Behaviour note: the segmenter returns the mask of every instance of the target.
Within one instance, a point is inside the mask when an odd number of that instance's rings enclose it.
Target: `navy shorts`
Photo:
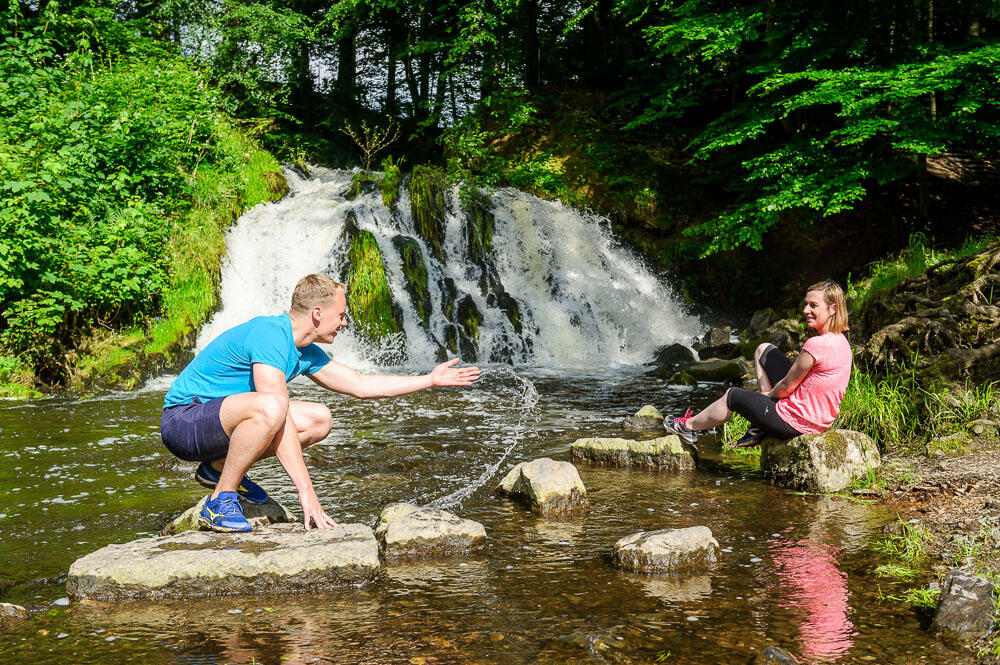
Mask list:
[[[164,444],[171,453],[182,460],[191,461],[212,461],[226,457],[229,446],[229,438],[221,423],[220,412],[225,396],[204,402],[196,398],[189,404],[170,407],[165,409],[161,417],[161,436]]]
[[[779,417],[774,407],[778,400],[757,392],[738,388],[731,388],[727,393],[726,403],[728,409],[743,416],[753,425],[761,428],[767,436],[785,439],[798,437],[801,433],[794,429]],[[775,346],[769,345],[760,358],[761,365],[772,387],[783,379],[793,364]]]

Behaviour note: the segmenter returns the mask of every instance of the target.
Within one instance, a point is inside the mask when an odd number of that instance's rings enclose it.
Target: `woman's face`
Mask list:
[[[835,313],[835,306],[826,303],[825,297],[823,291],[808,291],[805,298],[805,304],[803,312],[807,326],[816,330],[821,333],[828,333],[828,327]]]

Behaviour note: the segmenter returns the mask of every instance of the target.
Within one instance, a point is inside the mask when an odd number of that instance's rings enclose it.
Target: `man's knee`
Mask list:
[[[301,412],[296,414],[296,421],[300,429],[300,433],[303,437],[303,444],[308,445],[326,438],[332,428],[332,416],[329,408],[321,404],[316,403],[302,404]],[[299,418],[305,421],[299,423]]]
[[[254,415],[264,421],[270,427],[275,428],[279,427],[287,418],[289,403],[288,397],[277,393],[258,393],[256,408]]]

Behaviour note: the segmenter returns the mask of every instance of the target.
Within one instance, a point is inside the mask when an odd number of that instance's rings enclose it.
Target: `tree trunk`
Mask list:
[[[394,117],[398,114],[397,89],[397,79],[398,53],[403,43],[403,31],[399,15],[396,11],[390,11],[387,16],[388,32],[386,91],[385,111],[389,116]]]
[[[525,65],[524,82],[526,87],[534,87],[540,84],[540,58],[538,32],[538,17],[539,11],[538,0],[526,0],[523,6],[524,32],[524,53]]]
[[[357,98],[356,81],[356,72],[357,68],[355,42],[356,32],[351,28],[348,33],[342,36],[338,41],[337,91],[341,102],[346,106],[354,106]]]

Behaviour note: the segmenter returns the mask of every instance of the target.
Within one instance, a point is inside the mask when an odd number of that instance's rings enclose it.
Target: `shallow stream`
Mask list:
[[[318,494],[335,520],[373,524],[382,505],[403,500],[437,505],[484,524],[491,544],[485,554],[462,560],[392,565],[370,586],[311,595],[236,597],[179,601],[65,605],[64,574],[74,559],[105,545],[151,535],[203,494],[188,466],[175,464],[158,439],[158,421],[166,380],[140,392],[58,397],[0,407],[0,600],[39,610],[29,621],[0,635],[0,663],[413,663],[746,663],[765,646],[780,645],[808,663],[957,663],[963,658],[923,631],[909,607],[880,597],[894,590],[872,572],[883,560],[867,548],[893,516],[881,509],[837,497],[810,497],[770,486],[738,464],[721,458],[711,438],[703,436],[701,469],[677,474],[579,467],[593,505],[587,515],[572,519],[541,519],[492,493],[497,481],[514,463],[545,456],[568,460],[569,443],[581,436],[620,434],[619,420],[648,402],[668,411],[705,404],[718,389],[677,389],[644,377],[641,368],[621,367],[599,371],[489,369],[475,388],[431,391],[391,400],[363,402],[319,391],[307,383],[292,383],[293,397],[325,402],[335,415],[331,437],[306,452]],[[635,531],[708,525],[723,548],[721,564],[708,573],[675,579],[622,573],[609,565],[610,546],[619,538]],[[279,500],[298,510],[295,493],[274,461],[256,466],[252,475]]]

